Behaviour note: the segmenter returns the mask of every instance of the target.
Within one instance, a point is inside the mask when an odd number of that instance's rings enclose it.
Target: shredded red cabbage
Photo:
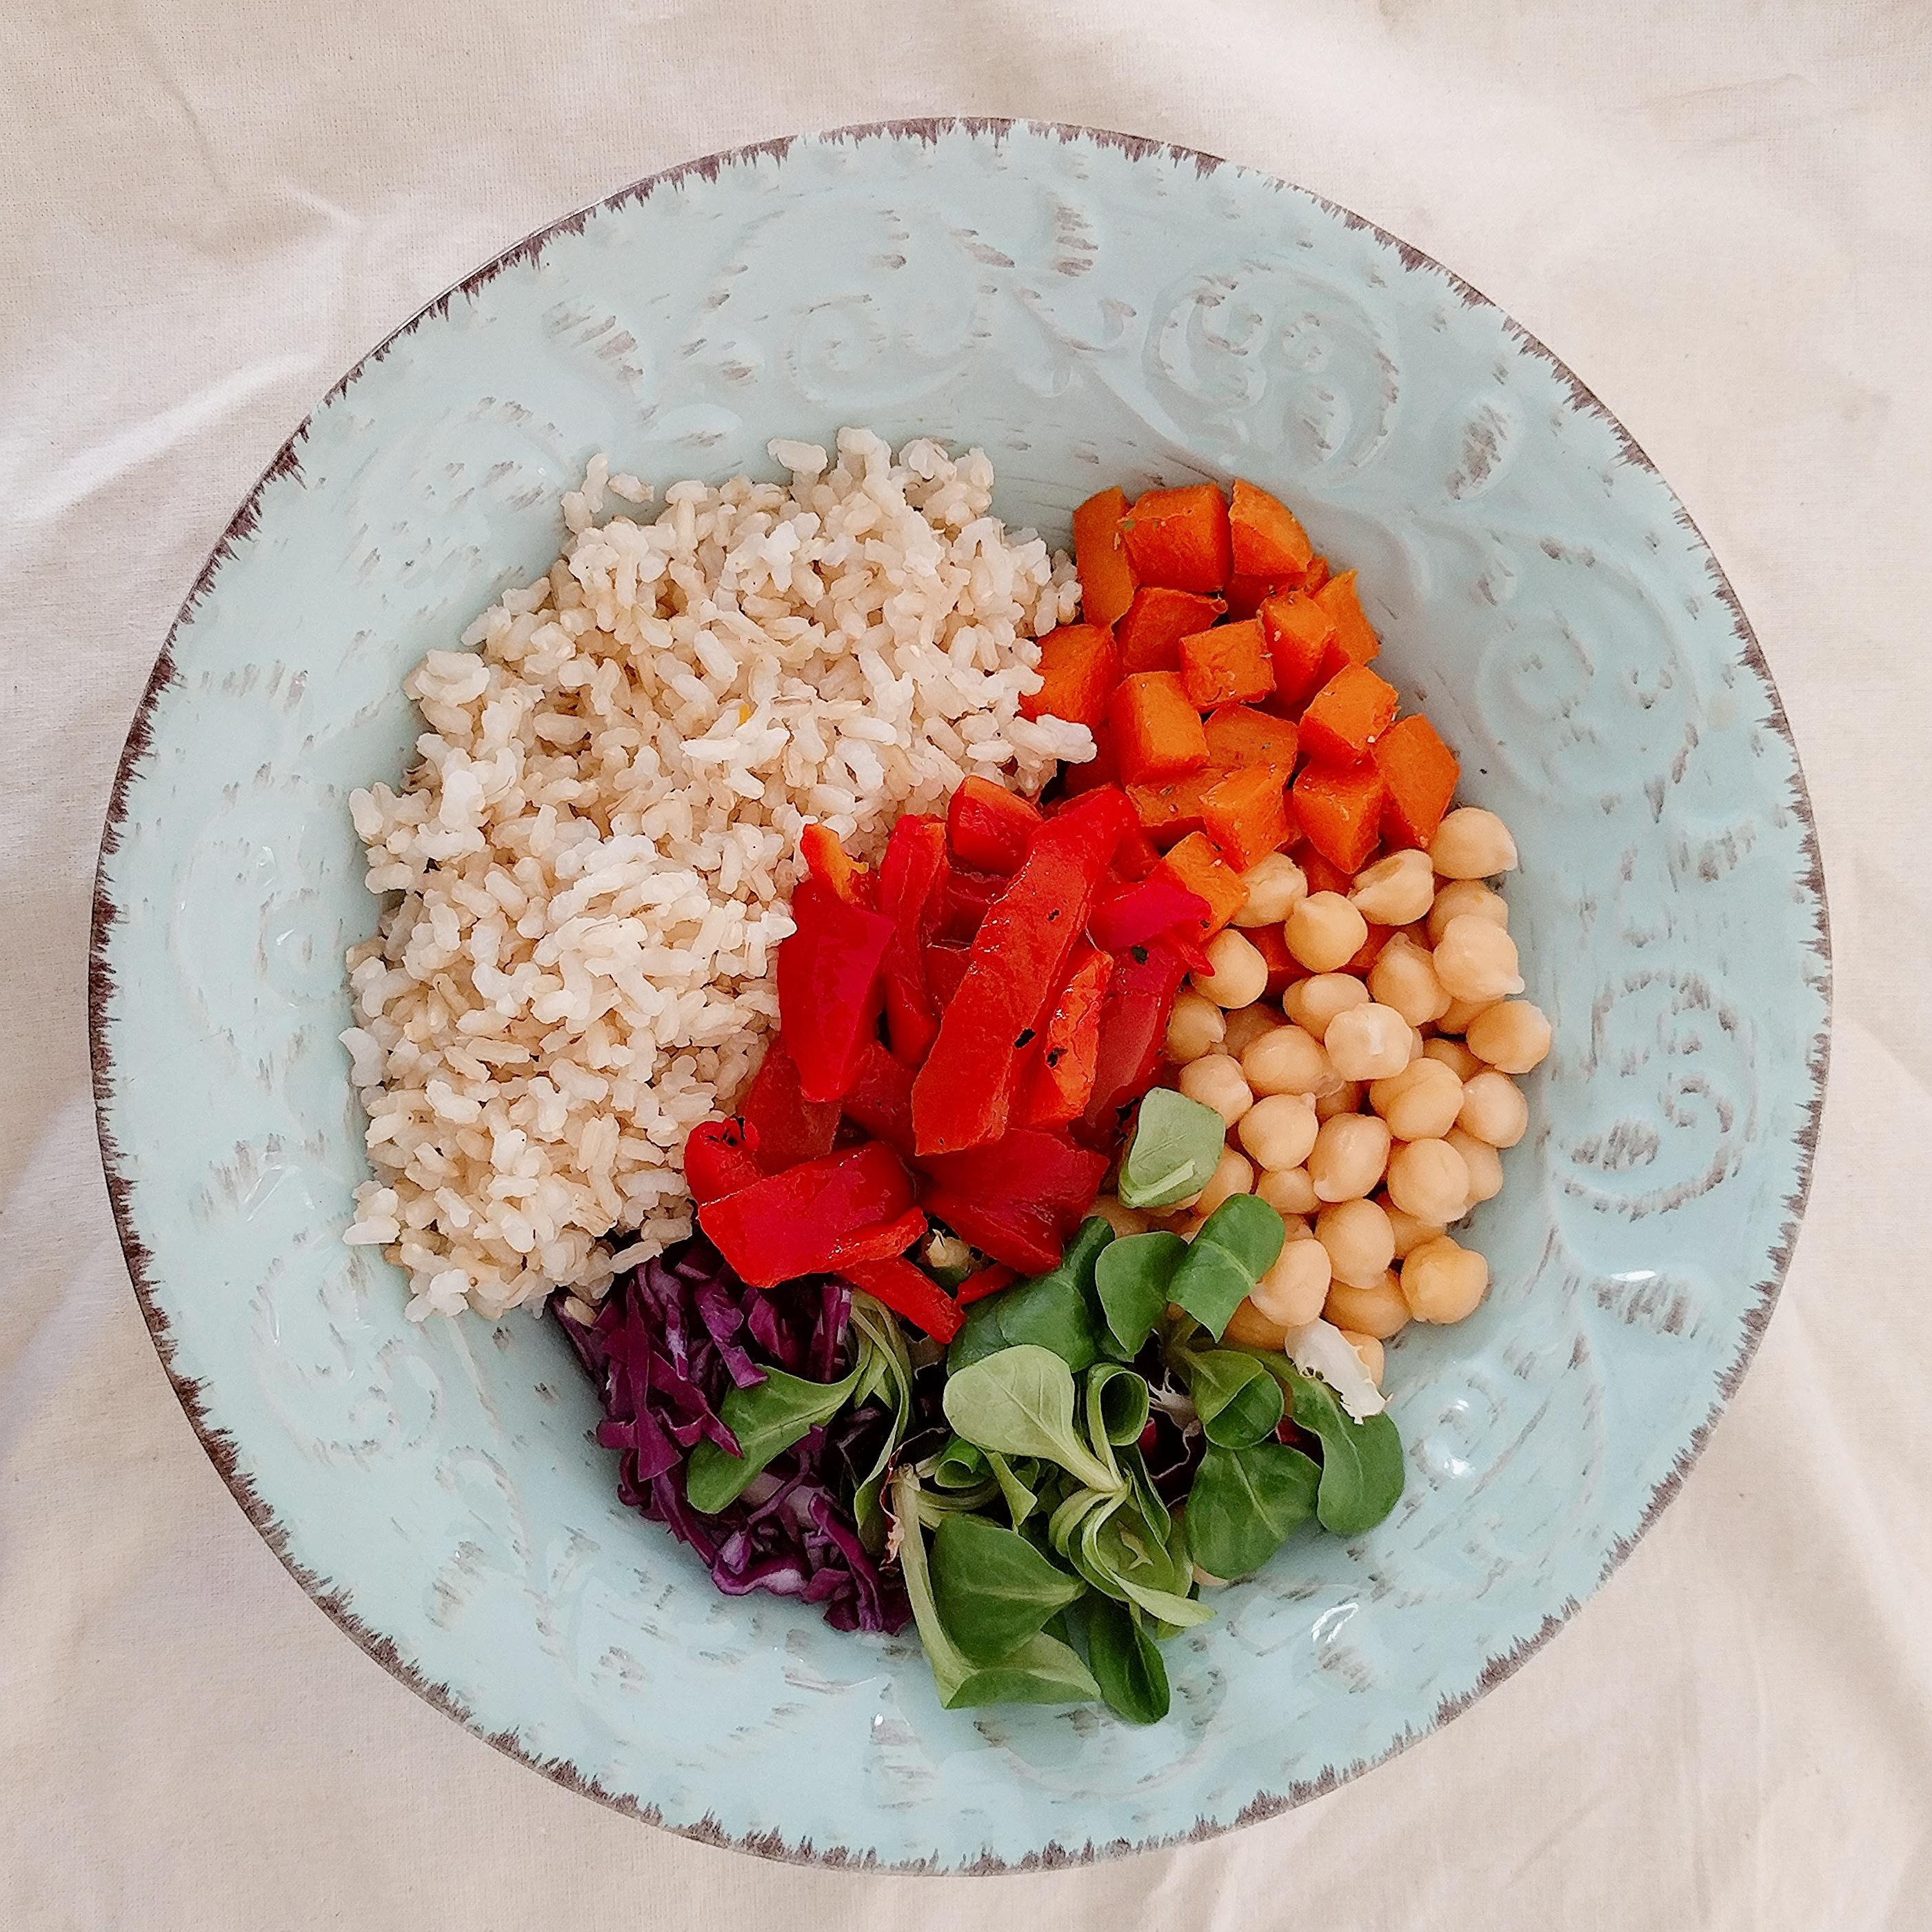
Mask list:
[[[738,1446],[718,1412],[728,1390],[764,1380],[759,1359],[813,1380],[833,1381],[850,1361],[848,1286],[815,1279],[763,1292],[744,1284],[710,1244],[698,1236],[617,1279],[592,1324],[558,1318],[601,1393],[605,1412],[596,1439],[619,1454],[618,1491],[621,1501],[668,1527],[701,1557],[720,1592],[736,1595],[759,1589],[820,1605],[835,1629],[896,1632],[910,1620],[910,1607],[898,1570],[883,1570],[860,1541],[850,1507],[856,1486],[883,1443],[890,1418],[878,1404],[843,1412],[777,1458],[736,1504],[713,1516],[694,1511],[685,1499],[682,1465],[688,1450],[704,1438],[735,1454]]]

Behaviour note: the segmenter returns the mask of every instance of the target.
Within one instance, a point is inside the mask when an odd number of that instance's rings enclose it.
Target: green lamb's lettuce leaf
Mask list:
[[[1119,1198],[1130,1208],[1156,1210],[1180,1204],[1202,1191],[1220,1161],[1225,1142],[1227,1123],[1216,1111],[1169,1088],[1152,1088],[1142,1102],[1132,1139],[1123,1159],[1119,1179]]]
[[[1115,1239],[1100,1255],[1095,1271],[1096,1292],[1104,1317],[1112,1354],[1130,1361],[1147,1341],[1166,1307],[1174,1274],[1187,1252],[1187,1244],[1174,1232],[1155,1230]]]
[[[1218,1341],[1234,1312],[1279,1256],[1286,1238],[1285,1225],[1280,1213],[1256,1195],[1236,1193],[1216,1208],[1198,1232],[1174,1273],[1170,1288],[1171,1300],[1198,1321]]]

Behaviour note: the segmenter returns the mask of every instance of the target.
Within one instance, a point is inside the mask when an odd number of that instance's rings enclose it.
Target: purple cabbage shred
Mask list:
[[[852,1510],[852,1496],[884,1442],[891,1418],[878,1404],[842,1412],[776,1459],[736,1502],[716,1516],[698,1514],[686,1502],[682,1468],[686,1454],[702,1438],[735,1454],[737,1446],[719,1411],[728,1392],[763,1381],[765,1363],[812,1380],[835,1380],[850,1363],[850,1289],[842,1282],[812,1279],[765,1292],[746,1286],[702,1237],[695,1237],[616,1279],[592,1323],[580,1324],[558,1310],[559,1320],[599,1390],[605,1412],[596,1439],[620,1455],[617,1489],[621,1501],[668,1528],[706,1562],[717,1588],[734,1596],[760,1589],[815,1604],[835,1629],[896,1632],[910,1620],[910,1607],[898,1570],[882,1568],[863,1546]]]

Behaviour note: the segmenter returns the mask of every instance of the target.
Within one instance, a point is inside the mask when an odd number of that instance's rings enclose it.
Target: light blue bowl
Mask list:
[[[295,434],[220,543],[158,663],[116,784],[98,877],[92,993],[101,1142],[136,1291],[190,1420],[244,1508],[302,1586],[372,1656],[498,1746],[575,1788],[680,1832],[776,1856],[959,1871],[1066,1862],[1226,1828],[1326,1790],[1430,1731],[1517,1665],[1598,1586],[1682,1481],[1766,1322],[1802,1214],[1826,1060],[1828,975],[1822,877],[1799,768],[1778,698],[1735,597],[1683,508],[1625,433],[1574,376],[1474,290],[1360,219],[1241,168],[1117,136],[1001,124],[919,124],[778,143],[676,170],[533,238],[429,308],[367,360]],[[1358,1543],[1300,1540],[1171,1650],[1174,1715],[1142,1730],[1090,1711],[943,1712],[915,1644],[842,1636],[784,1602],[720,1598],[691,1556],[616,1502],[586,1383],[550,1324],[408,1323],[400,1276],[338,1238],[364,1164],[344,1052],[344,947],[372,927],[346,795],[400,771],[416,725],[401,676],[560,547],[556,500],[596,451],[656,482],[761,469],[772,435],[826,439],[842,423],[977,442],[998,464],[1001,513],[1065,541],[1071,507],[1100,484],[1249,476],[1286,496],[1328,555],[1360,568],[1389,670],[1460,751],[1468,796],[1502,812],[1521,842],[1513,926],[1557,1037],[1502,1197],[1477,1222],[1497,1286],[1468,1324],[1402,1336],[1389,1367],[1410,1479],[1396,1514]]]

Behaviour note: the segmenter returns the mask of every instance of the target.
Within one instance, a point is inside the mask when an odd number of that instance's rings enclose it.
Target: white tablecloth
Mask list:
[[[1928,955],[1926,614],[1932,607],[1932,17],[1917,0],[1628,1],[1231,0],[419,0],[410,6],[106,0],[10,12],[0,76],[0,1924],[10,1928],[843,1925],[1864,1928],[1932,1924],[1932,1296],[1924,1246],[1932,1003],[1910,990]],[[650,1831],[497,1756],[362,1657],[290,1581],[224,1492],[163,1381],[128,1286],[97,1166],[82,1028],[83,962],[94,848],[122,736],[161,637],[213,538],[287,430],[345,368],[428,297],[550,217],[686,156],[805,126],[944,112],[1033,115],[1156,134],[1279,172],[1368,215],[1454,266],[1554,346],[1624,418],[1706,530],[1752,615],[1794,723],[1822,828],[1838,968],[1832,1094],[1804,1238],[1760,1358],[1682,1498],[1572,1627],[1515,1678],[1391,1766],[1301,1811],[1200,1848],[1051,1876],[944,1881],[872,1879],[766,1865]]]

